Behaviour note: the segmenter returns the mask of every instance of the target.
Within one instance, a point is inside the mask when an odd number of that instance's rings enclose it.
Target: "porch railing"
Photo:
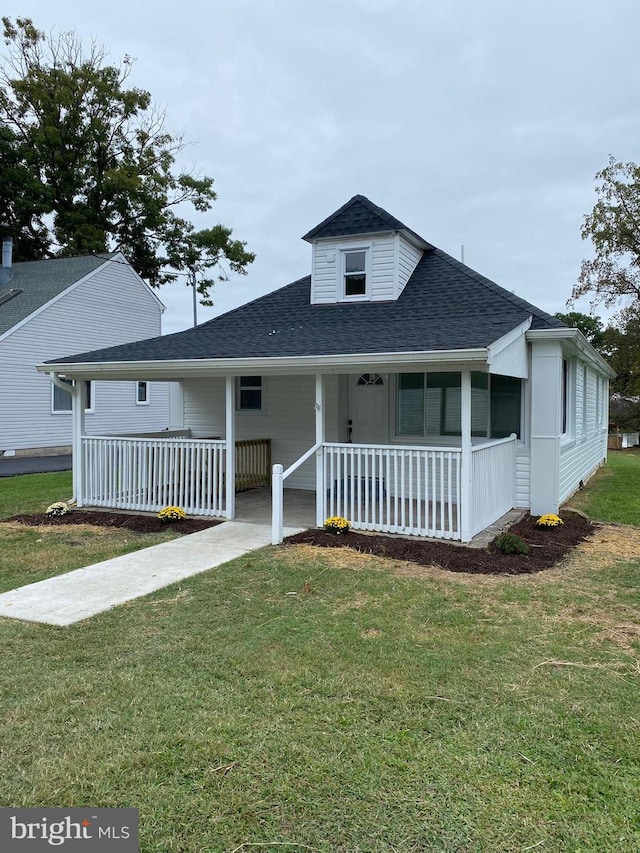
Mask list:
[[[461,448],[426,448],[328,443],[323,445],[323,465],[325,517],[339,515],[348,519],[354,529],[360,529],[453,539],[461,539],[460,497],[461,491]]]
[[[157,511],[171,505],[181,506],[188,514],[220,516],[225,514],[225,481],[226,453],[224,440],[152,439],[140,439],[93,436],[82,438],[82,479],[81,504],[139,511]]]
[[[239,492],[254,488],[270,485],[271,477],[271,441],[267,439],[240,440],[235,442],[236,454],[235,472],[236,480],[236,491]]]
[[[516,435],[513,434],[507,438],[491,441],[472,447],[472,462],[470,520],[470,535],[474,536],[514,507],[516,503]]]

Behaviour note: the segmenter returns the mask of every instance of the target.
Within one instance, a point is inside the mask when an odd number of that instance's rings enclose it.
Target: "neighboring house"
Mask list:
[[[120,253],[98,256],[83,256],[11,264],[10,241],[5,240],[0,277],[0,429],[0,455],[68,452],[72,443],[72,400],[63,383],[55,384],[35,369],[36,363],[81,349],[102,347],[125,343],[161,332],[162,304]],[[86,379],[86,433],[143,432],[164,429],[168,426],[168,388],[166,384],[138,383],[135,376],[122,382],[100,382],[97,376]]]
[[[76,486],[79,502],[150,510],[174,501],[191,511],[234,517],[234,484],[241,486],[251,462],[234,447],[237,440],[270,441],[274,473],[274,542],[280,537],[280,485],[316,491],[318,524],[328,515],[343,514],[356,528],[467,540],[515,506],[540,514],[554,511],[606,459],[608,381],[614,374],[582,334],[458,262],[362,196],[355,197],[303,237],[312,245],[311,275],[189,331],[59,359],[37,369],[81,380],[98,376],[118,382],[136,377],[181,381],[183,424],[194,440],[158,443],[123,441],[110,457],[103,444],[85,438],[79,405],[75,441],[82,454],[77,454]]]

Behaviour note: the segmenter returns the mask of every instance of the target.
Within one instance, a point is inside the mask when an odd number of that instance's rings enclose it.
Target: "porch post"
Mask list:
[[[73,491],[77,506],[81,508],[84,504],[84,464],[82,440],[85,430],[85,412],[87,400],[85,380],[75,380],[72,393],[72,419],[73,423],[72,442]]]
[[[471,374],[469,370],[462,370],[461,375],[461,493],[459,499],[461,541],[465,542],[470,541],[472,526],[472,451],[471,436]]]
[[[225,516],[231,519],[235,517],[235,380],[233,376],[226,376],[225,402],[225,416],[226,426],[225,430],[226,446],[226,475]]]
[[[562,408],[564,390],[562,349],[560,343],[549,341],[535,341],[532,346],[531,377],[531,437],[530,480],[530,511],[532,515],[542,515],[548,513],[557,513],[559,509],[559,499],[560,453],[563,427]],[[571,429],[571,418],[575,416],[575,398],[566,388],[567,430]]]
[[[316,445],[324,445],[325,440],[325,399],[324,378],[323,374],[315,374],[315,419]],[[324,520],[324,508],[325,504],[324,497],[325,490],[324,477],[324,448],[320,446],[316,452],[316,527],[322,527]]]

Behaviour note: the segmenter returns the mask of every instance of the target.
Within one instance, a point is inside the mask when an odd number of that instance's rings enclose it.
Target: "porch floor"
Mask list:
[[[313,491],[297,489],[284,489],[284,526],[291,528],[316,528],[316,512],[315,495]],[[271,490],[267,488],[256,488],[236,495],[236,520],[257,524],[271,524]],[[512,509],[474,537],[470,542],[464,543],[468,547],[485,548],[493,538],[523,517],[524,510]],[[454,546],[464,544],[456,541],[437,539],[438,542],[446,541]],[[368,531],[358,531],[364,534]]]

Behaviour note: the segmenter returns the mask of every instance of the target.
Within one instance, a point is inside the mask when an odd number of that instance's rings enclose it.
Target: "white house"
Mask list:
[[[67,452],[72,444],[72,398],[63,383],[52,384],[49,377],[35,370],[36,363],[83,349],[126,343],[144,336],[160,335],[163,305],[120,253],[106,255],[73,257],[12,264],[10,240],[4,240],[0,277],[0,455]],[[166,383],[139,382],[137,377],[118,382],[100,382],[97,376],[86,380],[85,395],[85,427],[88,434],[154,431],[168,427],[168,387]]]
[[[280,537],[282,480],[291,489],[316,490],[317,524],[330,514],[347,516],[355,528],[466,540],[516,506],[538,514],[553,512],[606,459],[608,380],[615,374],[579,332],[507,291],[435,247],[363,196],[356,196],[303,237],[312,246],[311,275],[189,331],[59,359],[37,369],[75,380],[77,502],[151,510],[175,502],[191,512],[234,517],[234,487],[257,481],[269,446],[273,463],[275,542]],[[136,378],[180,381],[182,389],[182,425],[191,432],[189,441],[93,440],[85,434],[82,398],[85,381],[99,376],[114,382]],[[250,440],[249,451],[234,447]]]

